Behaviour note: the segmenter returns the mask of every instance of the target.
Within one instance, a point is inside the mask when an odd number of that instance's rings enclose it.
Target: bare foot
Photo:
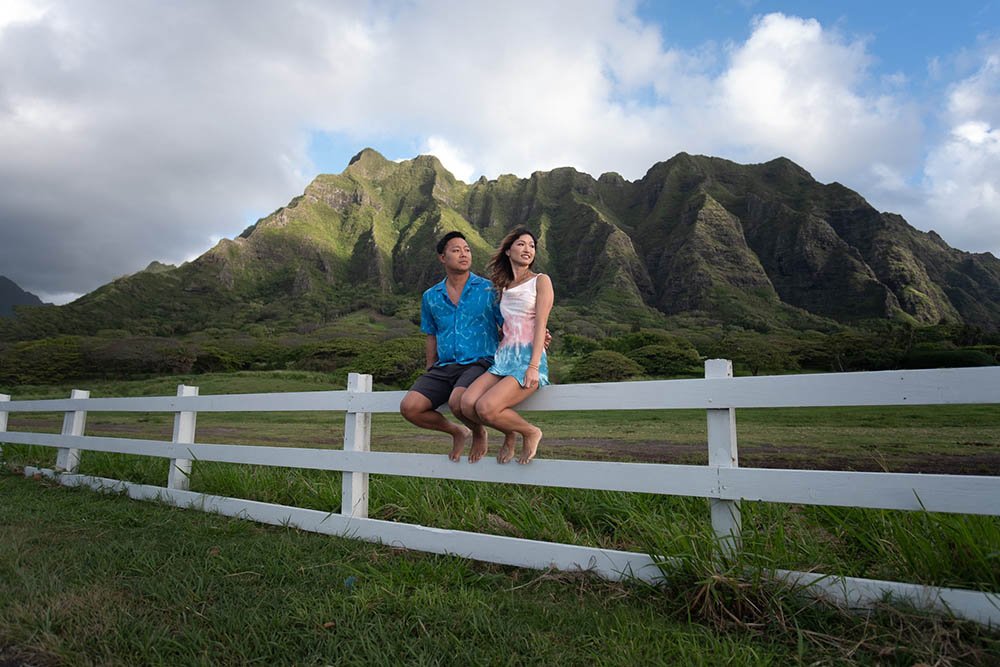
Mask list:
[[[538,446],[542,438],[543,434],[540,429],[535,428],[534,432],[524,435],[521,454],[517,463],[524,464],[529,463],[536,455]]]
[[[513,433],[506,435],[503,443],[498,453],[497,458],[498,463],[505,464],[511,461],[515,455],[516,435]]]
[[[457,426],[458,430],[452,433],[453,441],[453,447],[448,456],[451,461],[458,462],[464,450],[467,438],[472,434],[471,430],[463,426]]]
[[[480,426],[472,432],[472,445],[468,459],[468,463],[476,463],[487,453],[488,447],[488,435],[484,426]]]

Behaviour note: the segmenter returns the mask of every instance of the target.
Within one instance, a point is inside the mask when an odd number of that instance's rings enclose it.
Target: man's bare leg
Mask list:
[[[468,458],[469,463],[474,463],[481,459],[488,448],[488,435],[484,426],[468,416],[464,410],[462,404],[467,388],[463,387],[456,387],[452,392],[449,398],[448,405],[453,415],[470,429],[472,436],[472,446]],[[457,461],[457,458],[451,459]]]
[[[409,421],[420,428],[445,432],[452,436],[453,444],[449,459],[457,462],[460,458],[468,438],[472,433],[471,429],[461,424],[455,424],[431,407],[431,402],[425,395],[410,390],[404,397],[400,405],[400,413]]]

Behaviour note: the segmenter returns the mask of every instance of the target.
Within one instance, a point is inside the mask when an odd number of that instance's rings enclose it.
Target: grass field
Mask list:
[[[0,586],[13,594],[0,598],[0,645],[21,660],[76,664],[253,663],[587,664],[600,660],[618,664],[990,664],[1000,659],[1000,635],[975,626],[888,608],[871,617],[848,616],[742,575],[778,567],[1000,592],[1000,518],[743,503],[745,554],[719,571],[714,564],[707,500],[381,476],[371,477],[371,516],[426,525],[655,553],[680,559],[665,588],[601,582],[587,576],[532,572],[414,553],[251,524],[57,487],[9,475],[0,476],[0,526],[12,537],[0,546]],[[1000,474],[1000,407],[952,406],[936,408],[747,410],[736,413],[742,466]],[[612,413],[541,413],[534,415],[547,434],[542,457],[706,463],[703,411],[637,411]],[[340,502],[340,473],[196,463],[192,489],[336,512]],[[341,413],[204,414],[198,416],[198,442],[341,447]],[[92,396],[174,394],[179,381],[200,386],[203,394],[331,389],[327,376],[308,373],[243,373],[91,385]],[[166,481],[166,461],[84,452],[80,472],[159,485]],[[373,449],[445,453],[444,441],[410,426],[394,415],[375,415]],[[169,415],[89,415],[87,434],[170,439]],[[8,446],[3,448],[8,470],[26,464],[53,465],[52,449]],[[9,429],[58,432],[61,415],[11,415]],[[9,389],[14,399],[67,397],[68,386]]]

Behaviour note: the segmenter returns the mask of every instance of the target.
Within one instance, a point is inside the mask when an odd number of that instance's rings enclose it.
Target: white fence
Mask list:
[[[475,465],[453,463],[444,455],[370,452],[371,413],[396,412],[404,392],[371,392],[371,376],[351,374],[347,391],[199,396],[197,387],[179,386],[177,397],[89,398],[89,392],[74,390],[70,399],[19,401],[0,395],[0,431],[7,431],[8,412],[66,412],[61,434],[3,432],[0,442],[58,447],[56,471],[27,468],[25,474],[44,473],[67,485],[124,491],[134,498],[153,499],[252,520],[432,552],[530,568],[588,569],[605,578],[660,579],[661,572],[651,555],[433,528],[368,518],[368,475],[375,474],[704,497],[710,500],[712,525],[724,549],[739,549],[741,500],[1000,516],[1000,477],[739,468],[735,414],[737,408],[970,404],[1000,404],[1000,367],[734,378],[729,360],[708,360],[705,379],[549,386],[521,405],[524,411],[572,410],[703,409],[707,410],[709,463],[703,466],[535,459],[530,465],[499,464],[487,457]],[[192,460],[343,471],[342,508],[339,514],[197,493],[187,490]],[[255,412],[260,411],[345,411],[344,450],[194,443],[197,412]],[[810,591],[852,607],[867,607],[889,594],[922,606],[946,609],[959,616],[994,625],[1000,624],[1000,594],[800,572],[777,571],[774,576],[808,585]],[[145,455],[172,459],[166,488],[77,474],[81,450]],[[87,412],[175,412],[173,441],[84,436]]]

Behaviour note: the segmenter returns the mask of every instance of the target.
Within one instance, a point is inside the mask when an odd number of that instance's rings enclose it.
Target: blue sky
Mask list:
[[[322,1],[229,3],[80,0],[5,0],[0,5],[0,273],[47,299],[64,302],[156,260],[175,263],[192,258],[296,197],[318,173],[341,172],[354,153],[368,145],[395,160],[432,152],[463,181],[570,166],[595,175],[615,170],[631,180],[680,151],[713,155],[748,164],[788,156],[823,182],[838,181],[858,191],[877,208],[900,213],[919,230],[934,230],[960,250],[1000,253],[1000,2],[647,2],[583,0],[573,4],[533,0],[445,2]]]

